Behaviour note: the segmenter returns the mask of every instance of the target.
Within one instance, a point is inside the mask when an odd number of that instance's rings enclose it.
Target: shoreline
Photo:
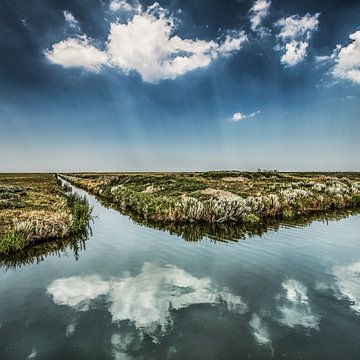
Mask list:
[[[219,181],[219,176],[214,180],[212,173],[162,174],[137,173],[133,174],[118,173],[106,174],[62,174],[61,176],[72,184],[94,195],[100,200],[126,215],[138,223],[147,226],[158,228],[210,227],[220,227],[224,225],[243,228],[245,232],[258,232],[262,229],[282,223],[298,224],[311,218],[326,219],[327,214],[340,213],[346,214],[360,209],[360,174],[351,173],[351,180],[345,176],[328,176],[311,173],[298,173],[294,176],[287,173],[273,173],[266,176],[256,173],[233,173],[223,172]],[[263,192],[256,195],[245,193],[244,189],[254,188],[254,183],[249,188],[249,182],[256,182],[257,190],[261,188]],[[199,182],[210,175],[210,180],[204,182],[199,187]],[[171,189],[166,188],[170,183]]]
[[[9,174],[0,176],[0,202],[1,206],[0,213],[0,256],[6,256],[24,251],[28,248],[38,244],[62,240],[73,237],[86,237],[92,217],[92,211],[86,199],[71,192],[62,183],[55,174],[24,174],[18,175]]]

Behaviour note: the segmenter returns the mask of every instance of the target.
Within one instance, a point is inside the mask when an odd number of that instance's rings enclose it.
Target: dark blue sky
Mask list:
[[[0,171],[173,170],[235,169],[254,170],[260,168],[286,170],[360,170],[360,1],[327,1],[231,0],[187,0],[159,1],[159,6],[152,6],[153,1],[95,0],[1,0],[0,8]]]

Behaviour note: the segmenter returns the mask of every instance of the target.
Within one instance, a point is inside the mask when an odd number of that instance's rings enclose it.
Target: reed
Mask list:
[[[70,187],[64,187],[58,179],[52,175],[47,174],[43,175],[27,175],[23,181],[14,175],[7,182],[11,181],[19,183],[24,182],[21,189],[23,208],[14,208],[13,202],[18,200],[17,196],[5,209],[0,210],[0,255],[7,255],[11,253],[18,252],[36,243],[56,239],[61,239],[86,233],[89,229],[89,225],[92,218],[92,209],[85,198],[73,193],[69,192]],[[2,187],[13,189],[13,185],[4,185],[3,183]],[[5,179],[0,177],[0,181]]]

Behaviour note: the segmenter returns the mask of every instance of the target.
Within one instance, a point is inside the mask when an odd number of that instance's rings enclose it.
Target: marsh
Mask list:
[[[0,359],[22,359],[26,358],[47,359],[192,359],[285,358],[314,359],[314,354],[321,359],[358,359],[360,299],[359,294],[360,247],[358,231],[360,224],[360,217],[356,215],[334,221],[314,221],[309,224],[274,228],[260,235],[247,236],[237,241],[211,241],[205,236],[202,241],[185,241],[182,237],[134,223],[129,217],[102,205],[91,195],[76,188],[77,193],[86,197],[96,216],[92,229],[92,235],[81,248],[65,244],[61,251],[44,252],[40,261],[12,262],[12,267],[3,263],[0,284]]]

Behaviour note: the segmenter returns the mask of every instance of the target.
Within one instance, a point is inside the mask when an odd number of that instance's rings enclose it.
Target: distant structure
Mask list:
[[[269,170],[263,170],[259,168],[258,169],[257,171],[260,173],[277,173],[278,171],[277,169]]]

